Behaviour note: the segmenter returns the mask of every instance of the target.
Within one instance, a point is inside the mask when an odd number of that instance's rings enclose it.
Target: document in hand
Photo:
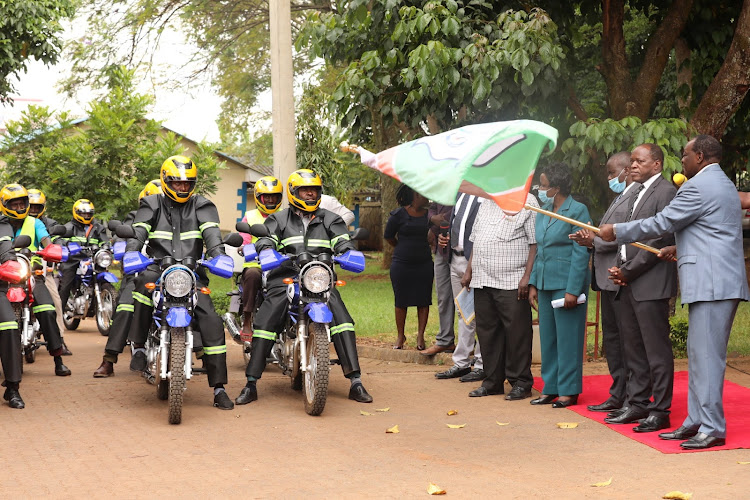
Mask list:
[[[564,298],[559,298],[561,299],[556,299],[551,301],[551,306],[554,308],[560,308],[564,306]],[[586,302],[586,295],[583,293],[577,297],[577,304],[582,304]]]
[[[463,288],[454,300],[459,313],[467,326],[475,319],[474,300],[474,289]]]

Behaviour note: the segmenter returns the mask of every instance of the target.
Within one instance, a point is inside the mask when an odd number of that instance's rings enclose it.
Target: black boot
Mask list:
[[[223,410],[230,410],[234,408],[234,404],[229,397],[225,390],[221,390],[214,395],[214,401],[213,406]]]
[[[3,398],[9,403],[10,408],[19,409],[25,408],[25,404],[23,400],[20,395],[18,388],[16,383],[12,388],[9,384],[5,391]]]
[[[354,331],[346,331],[332,335],[332,340],[344,374],[347,377],[354,372],[359,372],[360,368],[356,346],[356,339]]]
[[[248,382],[244,388],[241,391],[240,395],[235,399],[236,404],[240,405],[244,405],[257,400],[258,398],[256,382],[252,382]]]
[[[64,365],[60,356],[54,356],[55,368],[55,376],[71,376],[71,371],[68,367]]]

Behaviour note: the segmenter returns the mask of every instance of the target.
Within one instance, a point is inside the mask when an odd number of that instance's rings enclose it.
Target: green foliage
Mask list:
[[[11,0],[9,1],[0,1],[0,103],[13,100],[8,96],[15,90],[9,78],[27,70],[27,64],[30,59],[40,60],[46,64],[53,64],[57,62],[61,45],[58,35],[62,30],[61,21],[74,15],[74,0]]]
[[[674,316],[669,318],[670,326],[670,339],[672,346],[673,353],[675,358],[683,358],[687,356],[688,321],[687,319]]]

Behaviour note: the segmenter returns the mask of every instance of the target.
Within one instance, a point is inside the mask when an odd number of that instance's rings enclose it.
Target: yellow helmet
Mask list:
[[[191,159],[180,155],[169,157],[163,164],[160,171],[160,178],[162,185],[162,190],[165,195],[176,202],[183,203],[187,202],[190,198],[195,190],[197,178],[197,168]],[[176,191],[171,184],[171,182],[189,182],[190,186],[188,191]]]
[[[160,179],[155,179],[148,182],[139,195],[139,201],[146,196],[157,194],[162,194],[162,184]]]
[[[7,184],[0,191],[0,209],[7,217],[15,219],[24,219],[28,214],[30,204],[29,203],[29,194],[25,188],[19,184]],[[15,200],[24,200],[24,207],[14,209],[10,208],[10,203]]]
[[[283,188],[279,180],[271,176],[265,176],[256,181],[253,189],[254,199],[257,209],[262,213],[269,215],[279,210],[281,203]],[[268,201],[265,202],[261,200],[261,195],[278,195],[278,200],[275,204]]]
[[[92,222],[95,211],[93,203],[87,199],[78,199],[73,205],[72,212],[74,220],[86,225],[90,224]]]
[[[322,182],[319,176],[309,169],[300,169],[293,172],[289,177],[287,181],[287,195],[290,205],[307,212],[314,212],[320,205],[322,190]],[[317,188],[317,196],[315,200],[311,201],[304,201],[298,197],[298,189],[302,187],[313,187]]]
[[[29,211],[31,211],[31,206],[36,205],[41,205],[41,209],[33,216],[37,218],[42,216],[46,210],[46,197],[44,193],[40,190],[36,189],[29,189],[28,192],[30,208]]]

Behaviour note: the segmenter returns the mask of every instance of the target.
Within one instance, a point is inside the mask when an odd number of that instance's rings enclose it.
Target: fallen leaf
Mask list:
[[[453,424],[446,424],[449,428],[454,429],[463,428],[467,425],[465,424],[461,424],[457,425]]]
[[[738,461],[737,463],[741,465],[746,465],[750,464],[750,462],[748,461]]]
[[[614,478],[610,478],[610,479],[604,482],[600,482],[592,484],[590,485],[593,487],[604,487],[608,486],[612,483],[612,479]]]
[[[398,425],[396,425],[386,430],[386,433],[399,433]]]
[[[562,422],[556,424],[558,428],[565,429],[575,428],[579,425],[578,423],[568,422]]]
[[[447,413],[448,416],[458,415],[458,411],[456,410],[449,410]]]
[[[372,413],[360,410],[360,414],[364,416],[371,416],[374,414]]]
[[[496,420],[496,424],[500,426],[506,426],[510,424],[508,421],[508,423],[504,423],[497,421]]]
[[[667,493],[661,498],[665,499],[682,500],[687,500],[691,499],[692,495],[692,493],[684,493],[680,491],[672,491]]]
[[[377,409],[375,410],[378,412],[388,412],[390,409],[390,407],[385,407],[387,408]]]
[[[446,494],[446,491],[437,485],[433,483],[429,483],[427,491],[429,495],[442,495]]]

